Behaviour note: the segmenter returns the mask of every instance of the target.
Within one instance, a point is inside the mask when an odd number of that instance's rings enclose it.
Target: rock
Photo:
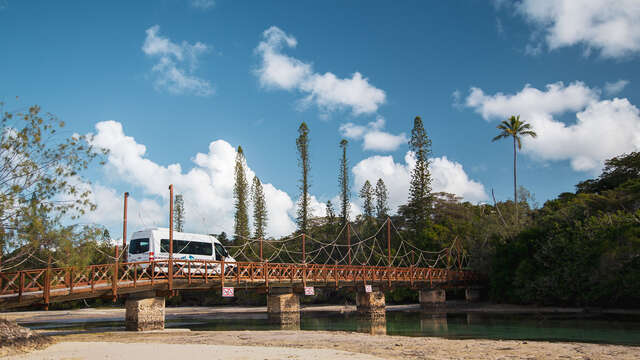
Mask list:
[[[53,343],[52,339],[46,336],[41,335],[27,328],[23,327],[12,321],[0,319],[0,357],[15,353],[26,352],[43,348]]]

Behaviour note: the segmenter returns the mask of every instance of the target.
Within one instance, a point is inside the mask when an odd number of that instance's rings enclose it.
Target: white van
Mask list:
[[[235,268],[234,264],[225,264],[237,262],[214,236],[173,231],[173,260],[203,260],[220,261],[224,259],[226,272]],[[129,243],[128,252],[128,262],[143,262],[157,260],[169,260],[169,228],[152,228],[134,232]],[[215,266],[210,270],[219,273],[219,265],[216,271]],[[141,266],[146,267],[146,263]]]

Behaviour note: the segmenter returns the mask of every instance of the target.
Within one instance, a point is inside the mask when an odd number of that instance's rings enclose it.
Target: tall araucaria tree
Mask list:
[[[175,202],[174,207],[174,230],[180,232],[184,231],[184,221],[185,215],[183,195],[177,194],[174,201]]]
[[[363,202],[363,214],[365,222],[370,222],[373,218],[374,207],[373,200],[374,193],[373,188],[370,182],[366,180],[361,189],[359,195]]]
[[[409,191],[409,200],[407,206],[408,223],[418,239],[423,232],[427,227],[430,221],[430,216],[432,204],[431,185],[431,177],[429,167],[430,162],[428,157],[431,153],[431,142],[424,128],[421,118],[418,115],[414,120],[414,124],[409,142],[409,147],[415,158],[415,165],[411,172],[410,186]]]
[[[381,221],[388,217],[389,208],[388,205],[388,192],[385,183],[380,177],[376,183],[375,192],[376,203],[375,207],[376,213],[376,217]]]
[[[340,198],[340,208],[341,226],[345,226],[349,219],[350,200],[349,179],[348,169],[347,150],[348,141],[346,139],[342,139],[340,143],[342,154],[340,161],[339,176]]]
[[[309,129],[306,123],[302,122],[298,130],[298,137],[296,140],[296,145],[299,157],[298,162],[301,171],[301,175],[299,187],[300,193],[300,198],[297,211],[297,221],[299,229],[302,233],[307,233],[308,229],[308,224],[310,199],[309,194],[310,180],[309,173],[310,169],[309,148]]]
[[[334,208],[332,203],[331,200],[327,200],[326,205],[326,214],[327,222],[329,225],[333,225],[335,221],[335,217],[336,217]]]
[[[517,186],[517,154],[516,145],[518,150],[522,148],[521,141],[521,137],[530,136],[533,138],[537,138],[537,133],[532,128],[530,124],[523,120],[521,122],[519,114],[516,116],[511,116],[508,120],[504,120],[497,127],[500,131],[500,133],[492,139],[492,142],[505,138],[511,137],[513,140],[513,174],[514,194],[515,216],[516,225],[518,223],[518,209]]]
[[[241,146],[238,146],[235,164],[234,205],[235,206],[234,225],[234,241],[237,245],[245,242],[249,239],[250,235],[248,211],[249,189],[245,173],[245,166],[246,160]]]
[[[262,183],[257,176],[254,176],[252,187],[253,214],[254,222],[254,238],[264,238],[266,234],[266,228],[268,220],[268,216]]]

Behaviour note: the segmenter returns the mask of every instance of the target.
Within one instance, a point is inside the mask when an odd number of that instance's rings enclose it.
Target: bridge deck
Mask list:
[[[480,280],[478,274],[470,271],[435,268],[305,264],[270,263],[266,262],[248,262],[226,263],[219,261],[174,260],[171,267],[168,260],[159,261],[94,265],[81,268],[72,267],[26,270],[9,273],[0,273],[0,309],[107,296],[114,296],[152,290],[205,289],[213,289],[229,286],[240,288],[263,288],[287,286],[333,286],[338,287],[371,284],[390,287],[397,286],[425,287],[444,286],[467,286]],[[222,267],[226,269],[226,274],[221,274]]]

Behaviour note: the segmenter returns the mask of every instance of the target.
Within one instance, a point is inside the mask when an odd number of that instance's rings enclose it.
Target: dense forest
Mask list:
[[[356,192],[350,189],[348,151],[348,141],[342,140],[339,145],[337,186],[340,196],[338,209],[328,200],[324,216],[312,216],[308,208],[312,173],[308,143],[312,133],[304,122],[299,128],[299,136],[295,142],[300,170],[300,201],[297,214],[298,232],[281,238],[272,238],[266,232],[268,212],[259,178],[247,179],[244,172],[245,155],[239,146],[237,153],[234,191],[235,219],[234,234],[219,233],[218,237],[242,260],[259,260],[256,239],[263,238],[265,244],[263,257],[272,261],[291,262],[291,253],[300,254],[300,241],[293,241],[285,247],[286,253],[277,253],[279,245],[302,234],[311,239],[306,250],[310,253],[333,241],[341,245],[346,244],[345,227],[361,238],[375,238],[389,218],[394,228],[392,248],[396,249],[400,239],[423,251],[440,251],[458,243],[464,259],[463,267],[485,274],[488,279],[488,295],[493,302],[578,306],[637,307],[640,302],[640,153],[623,154],[607,161],[600,176],[577,184],[574,192],[564,193],[538,207],[530,191],[516,186],[515,157],[520,145],[520,136],[536,134],[525,122],[514,116],[497,128],[502,132],[494,139],[513,138],[514,160],[514,199],[480,204],[465,202],[454,194],[432,192],[429,165],[431,142],[420,118],[415,117],[409,147],[417,159],[408,185],[409,197],[394,215],[387,203],[387,191],[383,179],[370,179]],[[78,184],[79,174],[105,154],[90,146],[87,138],[76,135],[60,139],[55,132],[65,124],[50,114],[43,116],[36,105],[24,113],[3,113],[0,155],[0,213],[2,224],[0,231],[0,270],[6,271],[53,266],[76,266],[114,262],[116,253],[108,231],[99,225],[63,225],[100,205],[89,202],[89,193]],[[172,302],[212,304],[222,300],[216,295],[195,297],[185,294]],[[184,213],[190,209],[179,194],[174,221],[178,231],[185,226]],[[352,219],[348,216],[353,193],[357,193],[363,205],[363,213]],[[389,295],[389,302],[413,301],[414,292],[399,291]],[[385,261],[379,253],[369,259],[362,253],[347,254],[356,262]],[[349,296],[326,293],[315,301],[342,301]],[[456,266],[449,258],[438,266]],[[329,257],[318,257],[317,262],[331,261]]]

